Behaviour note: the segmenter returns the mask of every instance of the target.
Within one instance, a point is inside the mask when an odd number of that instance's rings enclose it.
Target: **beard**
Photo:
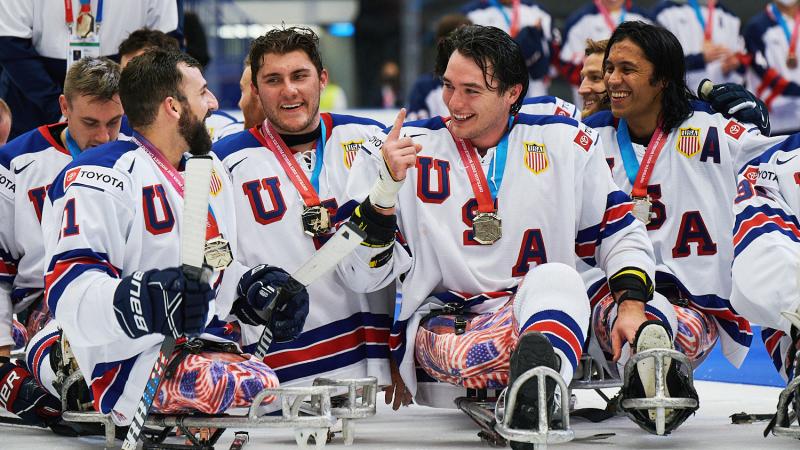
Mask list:
[[[181,115],[178,124],[180,134],[187,143],[190,153],[194,156],[209,154],[212,145],[211,138],[205,125],[203,120],[199,120],[194,117],[188,104],[183,107],[185,113]]]

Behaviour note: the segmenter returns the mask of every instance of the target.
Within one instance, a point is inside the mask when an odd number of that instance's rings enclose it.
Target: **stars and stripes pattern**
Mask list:
[[[344,142],[341,144],[343,151],[343,161],[346,168],[350,169],[355,158],[361,148],[362,148],[363,140],[358,141]]]
[[[618,190],[610,193],[607,197],[605,212],[601,223],[581,230],[577,233],[575,245],[575,249],[576,255],[589,265],[596,266],[595,254],[597,247],[601,244],[603,240],[608,238],[630,226],[636,220],[631,213],[632,212],[633,204],[627,194]]]
[[[545,145],[534,142],[524,142],[525,151],[524,156],[525,165],[529,170],[535,174],[541,173],[549,167],[549,163]]]
[[[680,128],[676,146],[678,151],[686,157],[691,158],[697,154],[701,150],[700,135],[700,129],[691,127],[687,128]]]
[[[221,180],[215,170],[212,169],[211,177],[210,182],[210,194],[213,196],[217,196],[221,192],[223,185]]]
[[[153,404],[154,411],[163,413],[200,412],[206,414],[221,414],[230,408],[250,406],[254,397],[265,388],[274,388],[279,386],[278,378],[273,370],[253,356],[219,352],[202,351],[198,354],[188,354],[177,366],[172,377],[164,380]],[[274,401],[274,396],[268,396],[261,404],[267,404]]]
[[[687,356],[692,362],[701,361],[710,353],[718,339],[718,333],[715,321],[710,317],[690,307],[673,306],[677,316],[678,328],[674,343],[676,349]]]

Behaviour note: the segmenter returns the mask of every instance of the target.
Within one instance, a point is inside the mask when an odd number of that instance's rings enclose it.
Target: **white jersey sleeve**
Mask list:
[[[14,197],[15,185],[12,171],[0,163],[0,217],[4,217],[4,224],[0,229],[0,347],[13,344],[11,329],[13,309],[11,295],[14,278],[17,272],[16,267],[20,256],[14,240]]]

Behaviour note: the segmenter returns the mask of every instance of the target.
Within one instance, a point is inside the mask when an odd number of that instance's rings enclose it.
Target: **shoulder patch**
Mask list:
[[[5,170],[1,165],[0,168],[0,194],[13,199],[15,191],[15,181],[10,171]]]
[[[79,166],[67,170],[64,176],[63,187],[65,191],[72,185],[93,188],[104,192],[109,191],[117,193],[125,190],[125,182],[117,171],[109,168],[98,166]]]
[[[533,173],[537,175],[545,171],[549,166],[549,162],[545,145],[546,144],[528,141],[523,142],[524,149],[523,153],[525,166]]]
[[[734,120],[729,120],[728,124],[725,127],[725,133],[729,136],[737,140],[739,139],[746,130],[744,126],[740,123]]]
[[[221,192],[223,188],[223,184],[220,178],[217,173],[216,168],[212,168],[210,184],[210,194],[215,197]]]
[[[350,169],[353,161],[360,150],[363,148],[364,140],[360,139],[361,140],[353,140],[345,142],[341,142],[340,145],[343,151],[343,161],[346,168]]]
[[[680,128],[676,144],[676,149],[680,153],[688,158],[692,158],[701,150],[702,146],[700,137],[701,129],[699,128],[688,127],[684,128]]]
[[[580,122],[578,126],[578,131],[573,141],[574,143],[585,151],[589,151],[597,139],[597,131],[587,126]]]

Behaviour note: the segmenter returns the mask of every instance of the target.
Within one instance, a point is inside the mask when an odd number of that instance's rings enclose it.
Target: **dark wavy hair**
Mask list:
[[[257,87],[256,78],[262,64],[263,55],[271,53],[282,55],[298,50],[305,52],[317,70],[318,74],[322,73],[323,67],[319,49],[319,37],[310,28],[302,27],[291,27],[287,28],[276,28],[255,39],[251,44],[248,56],[253,82]]]
[[[517,84],[522,84],[522,90],[517,100],[511,107],[510,113],[514,114],[519,111],[528,89],[528,73],[524,58],[518,45],[507,33],[495,27],[475,25],[465,25],[450,33],[447,37],[440,40],[438,46],[435,71],[438,76],[444,76],[451,54],[457,50],[460,54],[474,60],[483,73],[486,85],[492,91],[497,90],[502,95],[510,88]]]
[[[669,31],[662,27],[649,24],[639,21],[631,21],[620,24],[610,37],[604,56],[604,63],[608,56],[610,50],[615,43],[628,39],[641,48],[646,58],[654,65],[653,73],[650,83],[654,85],[660,82],[665,83],[662,95],[660,120],[664,130],[668,132],[692,115],[693,111],[689,101],[697,98],[689,89],[686,84],[685,77],[686,70],[683,49],[677,38]]]

